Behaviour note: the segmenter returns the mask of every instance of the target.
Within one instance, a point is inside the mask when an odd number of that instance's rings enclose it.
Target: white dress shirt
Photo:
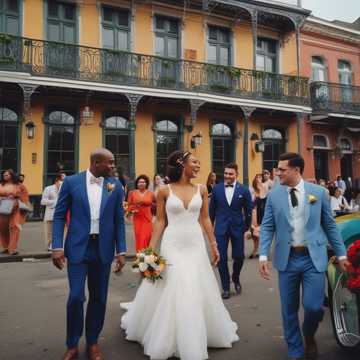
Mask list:
[[[335,196],[331,196],[331,209],[333,212],[343,210],[350,210],[350,207],[346,199],[341,194],[337,199]]]
[[[60,189],[60,186],[59,188],[54,184],[49,186],[48,186],[44,189],[41,200],[41,205],[42,205],[46,206],[45,211],[44,217],[44,221],[53,221],[53,218],[58,197]]]
[[[292,206],[290,192],[292,188],[291,187],[287,187],[288,194],[288,198],[290,214],[290,222],[293,228],[292,235],[291,246],[295,247],[298,246],[306,246],[305,231],[305,193],[304,182],[302,178],[299,183],[294,187],[296,196],[298,201],[298,206],[294,207]]]
[[[227,188],[226,186],[227,184],[223,185],[225,186],[225,193],[227,201],[230,207],[234,193],[235,188],[236,184],[236,180],[233,184],[229,184],[229,185],[233,185],[232,187],[228,186]]]
[[[92,174],[88,168],[86,174],[86,178],[87,194],[89,202],[90,210],[91,223],[90,228],[90,234],[99,234],[99,230],[100,210],[102,195],[103,187],[103,183],[104,179],[102,177],[98,178],[100,183],[91,183],[91,178],[96,178]]]

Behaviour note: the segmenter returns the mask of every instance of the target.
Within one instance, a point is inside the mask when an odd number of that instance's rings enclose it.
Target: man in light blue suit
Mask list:
[[[316,359],[318,355],[317,345],[314,337],[319,324],[323,317],[323,306],[325,291],[325,273],[327,266],[327,245],[329,241],[338,259],[340,267],[345,271],[348,264],[346,256],[346,249],[331,212],[328,197],[324,188],[304,181],[302,175],[304,168],[304,161],[300,154],[293,153],[281,154],[278,166],[280,180],[280,184],[269,193],[260,232],[260,257],[259,267],[261,276],[268,280],[270,276],[270,269],[268,257],[272,241],[275,241],[273,260],[273,265],[278,271],[284,333],[288,348],[289,358],[293,360],[302,359],[304,355],[308,359]],[[298,314],[300,298],[300,285],[302,289],[302,299],[304,310],[304,320],[302,328],[305,343],[304,347],[299,324]]]
[[[89,170],[76,175],[67,177],[62,185],[54,214],[53,225],[52,257],[54,265],[61,270],[64,266],[66,256],[70,292],[67,304],[67,351],[62,360],[70,360],[78,358],[78,343],[82,335],[84,324],[83,304],[85,300],[85,282],[88,281],[89,299],[87,308],[85,325],[88,359],[93,360],[103,360],[97,341],[104,322],[111,264],[114,259],[114,254],[116,250],[116,264],[115,271],[120,271],[125,263],[124,255],[126,250],[123,208],[123,189],[119,181],[112,177],[115,167],[114,155],[106,149],[99,149],[91,154]],[[63,242],[64,227],[68,211],[70,212],[70,221],[65,242],[65,249]]]

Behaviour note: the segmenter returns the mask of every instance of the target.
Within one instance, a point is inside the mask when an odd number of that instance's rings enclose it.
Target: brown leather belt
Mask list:
[[[98,234],[90,234],[89,236],[90,240],[97,240],[99,236]]]
[[[295,247],[291,247],[291,252],[298,254],[308,255],[309,253],[309,251],[307,247],[305,246],[297,246]]]

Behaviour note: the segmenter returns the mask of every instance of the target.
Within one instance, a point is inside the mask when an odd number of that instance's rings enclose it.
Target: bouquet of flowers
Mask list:
[[[155,252],[152,248],[148,247],[148,248],[143,249],[136,255],[136,259],[133,263],[132,267],[134,272],[140,272],[143,278],[145,278],[153,282],[153,283],[157,280],[162,279],[161,274],[167,265],[166,260]]]
[[[347,286],[350,291],[354,293],[360,293],[360,240],[356,240],[348,249],[347,253],[348,259],[351,264],[348,268],[348,273]]]
[[[123,204],[124,212],[126,217],[130,217],[134,215],[134,214],[138,212],[137,206],[131,205],[126,201],[124,201]]]

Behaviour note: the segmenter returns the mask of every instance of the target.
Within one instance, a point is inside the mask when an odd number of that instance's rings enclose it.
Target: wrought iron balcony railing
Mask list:
[[[171,89],[181,91],[191,91],[224,95],[268,101],[282,102],[300,105],[309,105],[308,79],[297,77],[264,72],[183,60],[165,58],[141,54],[60,43],[9,36],[0,34],[0,70],[27,72],[35,76],[44,76],[86,81],[104,82],[123,85]]]
[[[356,114],[360,115],[360,86],[352,86],[333,83],[321,82],[312,82],[310,85],[310,92],[313,111],[322,112],[342,113],[347,114]]]

